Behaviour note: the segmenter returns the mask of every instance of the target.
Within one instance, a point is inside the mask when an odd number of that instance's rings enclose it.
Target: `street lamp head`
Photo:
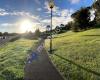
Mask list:
[[[50,25],[48,25],[47,24],[46,31],[50,31]]]
[[[54,8],[54,0],[50,0],[49,5],[49,6],[51,9]]]

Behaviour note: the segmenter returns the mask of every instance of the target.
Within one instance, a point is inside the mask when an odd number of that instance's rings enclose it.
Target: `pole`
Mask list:
[[[52,7],[51,9],[51,26],[50,33],[51,31],[50,36],[50,54],[52,54]]]

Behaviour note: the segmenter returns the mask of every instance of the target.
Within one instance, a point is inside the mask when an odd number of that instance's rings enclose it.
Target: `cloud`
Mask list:
[[[40,23],[41,18],[38,16],[32,14],[28,12],[22,11],[17,11],[9,12],[4,9],[1,9],[0,7],[0,16],[19,16],[20,17],[21,16],[27,19],[31,19],[34,24],[35,27],[39,26],[40,28],[41,25],[41,21]],[[16,23],[2,23],[1,22],[0,27],[2,27],[3,30],[5,30],[9,28],[9,30],[10,30],[16,29],[18,32],[19,22],[14,22]],[[13,29],[11,29],[11,28],[12,28]]]
[[[45,6],[44,7],[45,9],[50,10],[49,5],[47,1],[46,0],[44,4]]]
[[[33,0],[39,5],[42,3],[38,0]]]
[[[6,12],[0,12],[0,16],[4,16],[9,14]]]
[[[54,6],[53,11],[53,15],[58,16],[66,16],[70,14],[71,12],[71,14],[75,11],[72,9],[61,9],[57,6]],[[44,13],[50,14],[51,12],[51,10],[50,10],[48,2],[47,1],[43,4],[45,5],[44,8],[44,9],[48,10]]]
[[[61,24],[66,24],[71,21],[72,21],[74,20],[70,17],[53,17],[53,29],[58,25],[59,26]],[[50,21],[52,20],[49,19],[45,19],[41,21],[43,24],[45,30],[46,30],[46,26],[49,25],[50,25]]]
[[[0,7],[0,12],[4,12],[5,10],[1,8]]]
[[[53,20],[54,22],[53,23],[54,25],[67,24],[69,22],[74,20],[71,18],[71,15],[74,11],[73,9],[63,9],[57,12],[56,12],[55,17],[53,17]],[[59,16],[56,16],[56,15],[59,15]],[[60,15],[59,14],[60,14]]]
[[[69,0],[72,4],[76,4],[80,2],[80,0]]]
[[[2,27],[2,32],[19,32],[20,29],[19,28],[18,23],[1,23],[0,26],[1,29]]]
[[[66,24],[71,21],[73,21],[72,17],[71,19],[71,14],[75,12],[74,11],[73,9],[60,9],[59,7],[55,6],[53,10],[53,26],[54,26],[62,24]],[[44,8],[48,11],[44,12],[47,13],[49,16],[51,12],[50,13],[50,9],[48,3],[49,2],[45,2],[44,6],[45,4],[45,7]],[[46,19],[42,20],[42,23],[49,24],[50,24],[50,19]]]
[[[0,8],[0,16],[4,16],[9,14],[5,11],[5,9]]]
[[[14,16],[21,16],[30,18],[38,20],[37,19],[40,17],[38,16],[30,14],[32,13],[22,11],[20,12],[15,12],[9,13],[9,15]]]
[[[15,32],[22,33],[21,22],[17,22],[13,23],[2,23],[0,24],[0,28],[2,28],[3,32],[7,32],[5,31],[10,32]],[[32,30],[30,31],[35,32],[33,31],[39,28],[41,30],[43,30],[40,23],[39,22],[35,22],[33,20],[31,24],[32,24]],[[25,20],[25,19],[24,18],[24,20]],[[23,23],[23,20],[22,21]]]
[[[31,13],[23,11],[17,11],[9,12],[4,9],[1,9],[0,7],[0,16],[21,16],[30,18],[35,19],[37,20],[39,17],[40,16],[32,15]]]
[[[39,29],[40,28],[43,32],[45,30],[47,25],[50,25],[50,18],[46,17],[48,18],[42,18],[39,16],[34,15],[28,12],[22,11],[17,11],[9,12],[4,9],[0,9],[0,16],[21,16],[25,17],[30,18],[32,19],[35,26],[37,27],[37,25]],[[55,6],[53,10],[53,28],[54,28],[58,25],[62,24],[66,24],[70,21],[72,21],[71,14],[75,11],[72,9],[62,9],[62,11],[59,7]],[[4,23],[0,25],[0,26],[5,27],[9,27],[7,26],[12,27],[14,28],[14,26],[17,30],[18,24],[19,23]],[[45,13],[49,15],[50,15],[50,10],[49,6],[47,2],[45,2],[45,7],[43,7],[47,10],[46,11]],[[43,9],[39,8],[36,10],[40,11]]]
[[[53,20],[53,25],[55,25],[66,24],[71,21],[72,21],[74,20],[70,17],[64,17],[60,16],[62,17],[54,17]]]
[[[42,9],[41,8],[37,8],[37,11],[41,11]]]
[[[58,25],[59,26],[61,24],[66,24],[71,21],[73,21],[72,17],[71,19],[71,14],[75,12],[74,11],[73,9],[60,9],[59,7],[55,6],[53,10],[53,28],[54,28]],[[50,25],[50,19],[45,19],[41,20],[42,22],[42,24],[43,22],[45,27],[48,25]],[[48,11],[44,12],[47,13],[49,16],[51,12],[50,13],[50,9],[47,2],[45,2],[45,7],[44,8]]]
[[[25,17],[23,18],[28,19],[32,20],[32,21],[34,28],[38,28],[43,31],[45,30],[43,26],[44,26],[44,23],[41,23],[41,19],[42,21],[41,17],[40,17],[36,15],[31,14],[30,12],[20,11],[13,11],[11,12],[4,9],[0,8],[0,16],[5,16],[3,17],[8,16],[12,16]],[[10,32],[14,31],[15,32],[19,32],[20,30],[19,26],[20,28],[20,21],[15,21],[17,22],[9,23],[1,23],[0,25],[0,29],[1,27],[3,32],[7,31]],[[39,8],[36,10],[40,11],[43,9]],[[22,20],[23,20],[23,19],[22,18]]]
[[[91,12],[90,17],[90,21],[93,21],[95,17],[95,10],[91,9],[93,10],[90,10],[90,14]]]
[[[17,26],[17,24],[15,24],[7,23],[4,23],[0,24],[0,26],[4,27],[8,26],[6,27]]]
[[[70,17],[73,12],[74,14],[74,10],[72,9],[63,9],[61,12],[61,16],[64,17]]]

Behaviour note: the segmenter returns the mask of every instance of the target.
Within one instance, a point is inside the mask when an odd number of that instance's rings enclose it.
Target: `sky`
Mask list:
[[[0,32],[8,32],[13,33],[11,32],[21,33],[27,30],[30,30],[34,32],[34,31],[36,31],[34,30],[39,28],[41,31],[45,30],[46,26],[49,25],[50,25],[50,9],[48,4],[48,0],[0,0]],[[62,24],[66,24],[70,21],[72,21],[71,14],[75,12],[75,11],[81,9],[79,8],[84,7],[91,6],[93,4],[94,0],[54,0],[55,7],[53,9],[53,27],[56,27],[57,25],[59,26],[62,22]],[[31,26],[33,27],[30,27]],[[31,28],[28,28],[29,27]]]

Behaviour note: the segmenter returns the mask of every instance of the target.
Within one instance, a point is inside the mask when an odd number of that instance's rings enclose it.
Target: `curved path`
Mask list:
[[[45,51],[43,44],[44,46],[44,40],[41,40],[37,48],[34,52],[32,50],[32,55],[31,53],[27,61],[25,68],[25,75],[24,80],[64,80],[57,70],[51,62],[46,52],[46,49]]]

